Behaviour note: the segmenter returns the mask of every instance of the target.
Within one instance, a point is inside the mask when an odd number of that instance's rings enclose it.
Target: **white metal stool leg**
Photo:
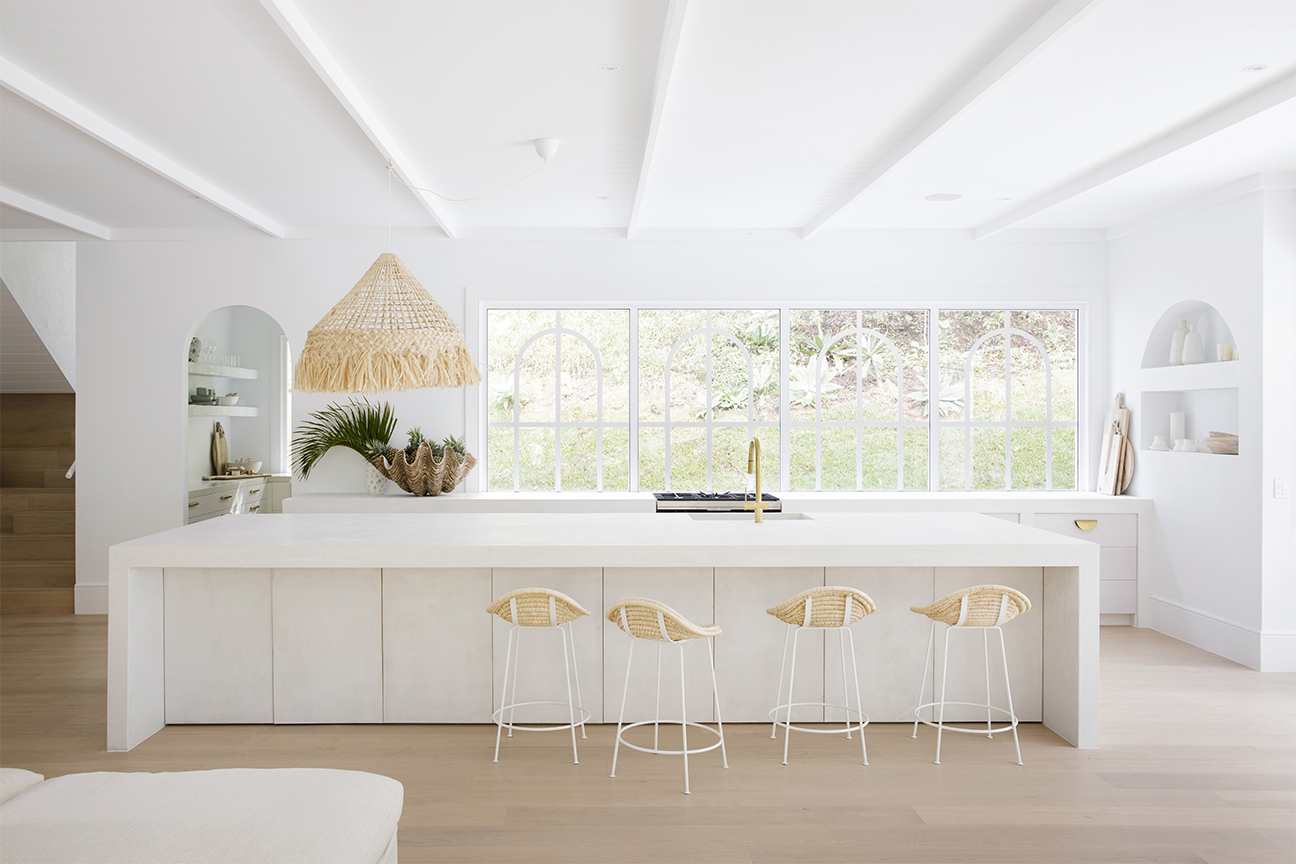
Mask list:
[[[688,756],[689,752],[687,734],[686,684],[684,660],[683,641],[679,645],[681,697],[681,710],[682,748],[684,767],[685,794],[690,794],[688,766]]]
[[[519,675],[518,671],[520,663],[520,637],[521,629],[514,626],[517,633],[516,645],[513,660],[513,686],[512,693],[509,699],[511,706],[509,714],[508,727],[508,737],[513,737],[513,721],[515,714],[515,708],[517,703],[516,692]]]
[[[782,655],[775,704],[777,706],[782,704],[782,683],[786,669],[788,645],[791,636],[792,628],[792,624],[787,624],[785,631],[785,643]],[[771,739],[775,739],[778,724],[777,713],[775,713],[771,729]],[[790,721],[790,707],[789,713],[786,719]]]
[[[621,736],[624,723],[624,717],[631,667],[633,657],[634,641],[632,639],[628,654],[626,672],[621,709],[618,725],[616,741],[614,748],[614,755],[610,777],[615,778],[616,765],[621,741]]]
[[[839,648],[843,687],[843,705],[849,705],[849,693],[847,683],[846,661],[845,654],[846,629],[839,629]],[[849,711],[844,711],[846,736],[849,741],[851,737],[852,728],[849,715]],[[856,684],[858,691],[858,680]]]
[[[792,645],[791,667],[789,677],[787,721],[785,725],[785,743],[783,760],[782,764],[787,765],[791,730],[790,715],[794,697],[794,687],[795,667],[797,650],[801,628],[797,628],[796,632],[793,634]]]
[[[573,748],[574,764],[579,764],[575,732],[577,724],[575,713],[575,706],[572,700],[572,689],[571,674],[569,666],[568,635],[560,626],[558,629],[562,637],[564,653],[564,668],[566,680],[572,743]],[[574,644],[570,653],[574,656]]]
[[[707,638],[708,649],[711,668],[711,675],[713,682],[713,691],[716,715],[716,720],[720,738],[720,747],[722,755],[722,767],[728,768],[721,714],[720,701],[718,695],[718,687],[715,672],[714,637]]]
[[[948,654],[950,635],[954,628],[948,628],[945,634],[944,647],[944,656],[942,674],[939,720],[937,725],[938,733],[937,748],[935,764],[939,765],[943,729],[944,731],[944,716],[947,678],[948,670]]]
[[[509,631],[506,653],[505,673],[500,702],[501,706],[505,704],[508,692],[508,683],[510,663],[512,658],[514,635],[517,628],[512,626]],[[500,740],[503,727],[503,711],[502,706],[497,721],[497,737],[493,762],[499,762],[499,754]]]
[[[581,694],[578,667],[575,647],[574,632],[572,629],[572,622],[568,622],[567,627],[572,648],[571,657],[572,670],[575,678],[577,704],[583,706]],[[580,721],[582,739],[586,739],[585,718]]]
[[[850,654],[856,694],[856,708],[860,723],[862,755],[863,765],[868,765],[863,719],[862,703],[853,635],[853,631],[847,628],[843,628],[843,632],[850,638]],[[844,703],[848,703],[848,698],[844,698]]]
[[[935,623],[933,620],[929,628],[929,643],[927,652],[922,671],[922,677],[920,685],[920,692],[916,704],[922,707],[925,689],[927,672],[931,666],[934,640],[934,633]],[[916,739],[919,725],[919,713],[921,708],[915,710],[915,716],[914,727],[911,738]],[[934,686],[934,671],[933,669],[933,688]]]
[[[990,679],[989,661],[988,654],[989,650],[988,641],[988,630],[983,629],[983,645],[985,664],[986,697],[987,713],[987,738],[993,738],[992,725],[992,713],[990,708],[991,702]],[[1000,634],[1002,637],[1002,630]]]
[[[994,628],[998,631],[1001,648],[1001,655],[1003,660],[1005,687],[1007,695],[1008,707],[1018,760],[1017,765],[1023,765],[1017,728],[1018,723],[1012,701],[1007,661],[1002,629]]]
[[[657,643],[656,681],[655,702],[654,733],[654,749],[659,749],[659,744],[660,704],[661,692],[660,688],[661,682],[661,657],[662,643]]]

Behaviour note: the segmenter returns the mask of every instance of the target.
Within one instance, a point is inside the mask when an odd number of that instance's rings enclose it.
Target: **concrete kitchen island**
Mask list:
[[[484,612],[493,596],[533,584],[569,593],[593,614],[574,623],[582,700],[596,722],[616,722],[629,639],[601,616],[606,606],[626,596],[647,596],[667,603],[695,622],[719,624],[715,660],[725,722],[765,722],[774,697],[785,626],[765,614],[764,609],[816,584],[848,584],[869,593],[879,610],[854,627],[865,712],[876,722],[911,721],[926,650],[928,622],[908,609],[968,585],[991,582],[1016,587],[1032,599],[1033,609],[1004,627],[1016,712],[1025,722],[1040,721],[1077,747],[1098,746],[1099,546],[982,515],[961,513],[799,513],[757,525],[739,514],[453,514],[231,515],[111,547],[108,691],[108,750],[129,750],[169,723],[486,723],[496,702],[507,625]],[[836,636],[813,635],[797,656],[798,701],[840,700],[842,671]],[[558,634],[543,629],[524,634],[519,699],[552,698],[564,690]],[[951,700],[985,691],[980,650],[951,656]],[[710,683],[705,651],[686,652],[691,706],[706,706]],[[651,662],[639,660],[626,719],[651,713]],[[801,709],[803,721],[836,720],[834,713]],[[665,663],[662,692],[670,692],[674,664]]]

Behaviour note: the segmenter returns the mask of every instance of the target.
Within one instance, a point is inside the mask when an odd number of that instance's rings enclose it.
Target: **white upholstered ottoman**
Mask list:
[[[40,775],[16,769],[0,769],[0,785],[17,794],[0,804],[0,861],[10,864],[33,862],[309,862],[356,862],[390,864],[397,861],[397,826],[403,807],[403,785],[390,778],[366,772],[325,769],[229,769],[173,773],[93,773],[66,775],[41,782]]]

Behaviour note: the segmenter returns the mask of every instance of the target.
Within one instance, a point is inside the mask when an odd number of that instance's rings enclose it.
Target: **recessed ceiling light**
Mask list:
[[[190,199],[196,199],[201,200],[201,196],[199,195],[193,194],[189,194],[187,197]]]
[[[1255,64],[1244,67],[1242,71],[1247,72],[1260,72],[1265,70],[1269,67],[1265,64]]]
[[[950,201],[957,200],[963,197],[962,195],[953,193],[936,193],[925,196],[925,200],[941,202],[942,201]]]
[[[615,64],[602,64],[597,67],[599,71],[610,72],[614,72],[619,70],[619,66]]]
[[[598,200],[609,200],[611,196],[607,195],[599,195],[595,196]]]
[[[995,200],[1004,201],[1008,201],[1013,200],[1012,197],[1008,196],[1003,196],[1005,197],[999,197]]]

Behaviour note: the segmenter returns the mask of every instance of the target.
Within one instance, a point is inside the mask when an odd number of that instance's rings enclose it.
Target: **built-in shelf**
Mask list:
[[[255,417],[259,415],[257,407],[196,405],[189,404],[189,416],[212,417]]]
[[[1204,389],[1236,388],[1240,386],[1242,361],[1217,362],[1140,369],[1139,378],[1142,391],[1174,391]]]
[[[236,379],[256,379],[260,376],[257,369],[188,362],[188,375],[193,376]]]

